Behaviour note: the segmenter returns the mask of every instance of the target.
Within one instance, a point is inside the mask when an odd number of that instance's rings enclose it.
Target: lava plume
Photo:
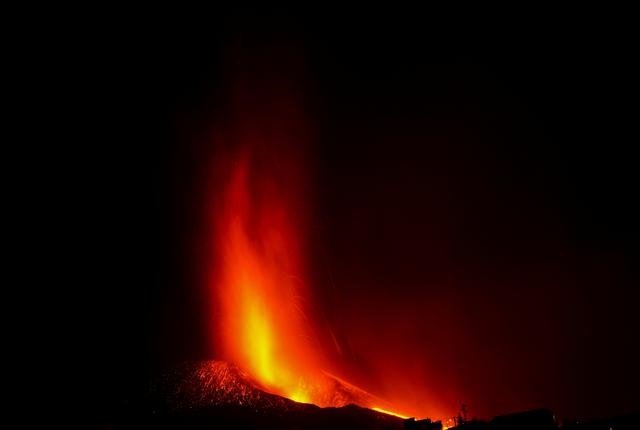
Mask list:
[[[212,168],[213,186],[207,193],[208,219],[212,239],[214,262],[207,266],[211,306],[217,310],[214,316],[214,341],[221,353],[221,358],[240,367],[266,391],[300,402],[311,403],[323,407],[339,407],[352,403],[365,407],[389,411],[394,409],[389,404],[326,372],[327,366],[308,311],[311,298],[306,284],[307,270],[305,259],[310,193],[309,133],[298,91],[291,88],[291,83],[258,61],[249,68],[244,63],[232,88],[228,119],[216,132],[218,148]],[[260,74],[247,74],[247,70],[260,70]]]
[[[298,287],[300,270],[296,252],[298,248],[290,219],[292,211],[278,189],[277,184],[267,177],[255,173],[255,163],[245,154],[234,162],[235,167],[224,200],[225,210],[217,234],[221,238],[220,251],[223,259],[219,293],[223,312],[223,344],[230,359],[246,369],[268,388],[280,394],[298,401],[313,402],[311,391],[302,377],[314,364],[315,358],[305,336],[303,314],[301,308],[302,293]]]

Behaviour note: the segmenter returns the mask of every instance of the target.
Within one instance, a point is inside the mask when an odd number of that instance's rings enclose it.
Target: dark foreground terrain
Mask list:
[[[352,403],[366,404],[368,394],[338,379],[332,380],[334,386],[332,402],[345,406],[322,408],[311,404],[299,403],[266,391],[247,374],[237,367],[224,362],[214,361],[186,363],[153,383],[147,396],[139,401],[130,403],[114,416],[108,427],[118,429],[246,429],[265,430],[276,429],[339,430],[344,429],[367,430],[398,430],[402,429],[441,430],[443,426],[439,421],[404,419],[358,406]],[[539,409],[495,417],[490,421],[472,420],[460,422],[450,430],[621,430],[640,429],[640,414],[631,414],[619,417],[601,418],[580,422],[576,421],[558,422],[551,410]]]

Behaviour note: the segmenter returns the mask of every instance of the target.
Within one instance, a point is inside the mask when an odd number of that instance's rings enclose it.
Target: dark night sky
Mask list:
[[[125,398],[135,397],[151,374],[186,359],[208,358],[215,351],[206,342],[206,318],[200,310],[195,242],[199,214],[198,185],[205,173],[206,138],[225,91],[225,56],[239,37],[257,51],[275,41],[293,46],[304,55],[309,93],[304,95],[313,131],[314,218],[311,233],[312,286],[319,316],[339,330],[338,337],[351,351],[343,367],[364,387],[391,395],[401,390],[374,376],[392,355],[428,387],[441,386],[442,408],[448,411],[464,401],[473,415],[483,417],[536,407],[550,407],[563,416],[612,415],[637,410],[640,378],[635,307],[638,301],[638,230],[635,110],[636,91],[630,38],[625,23],[597,13],[516,13],[509,22],[477,20],[444,25],[435,11],[380,11],[369,13],[253,13],[212,14],[208,23],[187,21],[130,22],[124,37],[102,37],[84,77],[92,101],[86,115],[87,163],[82,169],[92,193],[85,225],[95,251],[87,270],[98,283],[87,296],[87,316],[97,327],[86,352],[101,363],[94,382],[96,409],[106,413]]]

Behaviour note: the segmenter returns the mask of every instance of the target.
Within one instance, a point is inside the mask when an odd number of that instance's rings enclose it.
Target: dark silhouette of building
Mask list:
[[[489,422],[475,419],[465,421],[459,425],[450,428],[449,430],[492,430],[493,428]]]

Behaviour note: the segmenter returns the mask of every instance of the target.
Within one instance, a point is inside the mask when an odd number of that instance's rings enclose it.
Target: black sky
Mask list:
[[[432,386],[441,387],[444,409],[466,402],[472,414],[484,417],[535,407],[549,407],[566,416],[614,415],[637,409],[640,354],[637,347],[638,228],[635,105],[637,91],[630,30],[625,21],[611,14],[574,11],[513,11],[510,18],[457,20],[445,25],[436,11],[316,11],[212,13],[207,19],[131,20],[122,32],[106,28],[80,68],[88,108],[79,115],[86,138],[80,190],[88,199],[83,225],[92,254],[86,269],[95,283],[86,294],[86,318],[96,326],[85,353],[98,361],[100,370],[93,381],[94,407],[103,414],[140,393],[150,375],[183,360],[209,358],[216,350],[207,344],[206,317],[201,312],[194,240],[198,235],[199,183],[205,174],[206,138],[212,119],[224,106],[226,58],[234,43],[248,44],[256,51],[275,42],[294,46],[304,57],[309,93],[304,95],[315,134],[313,176],[316,198],[310,254],[317,313],[338,331],[338,340],[351,349],[345,368],[370,389],[393,394],[396,389],[373,376],[393,354]],[[362,335],[363,327],[371,328],[371,336]]]

